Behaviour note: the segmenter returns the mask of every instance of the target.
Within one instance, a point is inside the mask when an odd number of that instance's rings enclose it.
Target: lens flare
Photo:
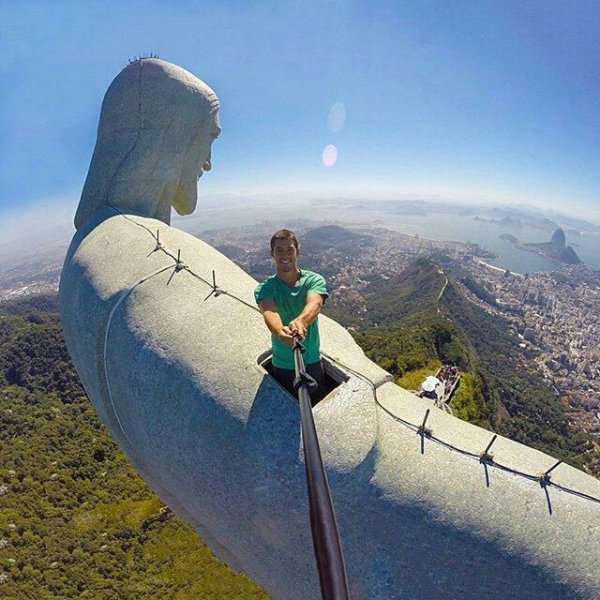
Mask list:
[[[336,163],[338,156],[338,152],[336,146],[330,144],[325,147],[322,154],[322,161],[325,167],[332,167]]]
[[[345,123],[346,117],[346,109],[344,103],[340,102],[336,102],[331,108],[328,115],[327,122],[329,128],[332,132],[336,132],[340,131],[343,127]]]

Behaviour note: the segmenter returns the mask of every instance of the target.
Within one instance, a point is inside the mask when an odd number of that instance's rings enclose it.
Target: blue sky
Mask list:
[[[0,73],[3,83],[0,99],[0,214],[57,207],[77,201],[91,157],[102,98],[109,84],[130,57],[151,52],[190,70],[213,87],[221,99],[222,134],[213,149],[214,170],[200,181],[201,193],[284,193],[289,190],[325,195],[429,197],[539,205],[579,214],[600,223],[600,3],[580,1],[461,1],[379,2],[375,1],[259,2],[229,0],[225,2],[1,2],[0,7]],[[327,145],[336,145],[338,161],[326,168],[321,155]],[[334,104],[345,119],[332,130],[327,119]]]

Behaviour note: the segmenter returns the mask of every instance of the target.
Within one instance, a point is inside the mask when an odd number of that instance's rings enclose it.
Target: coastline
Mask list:
[[[498,271],[503,272],[509,271],[510,274],[515,275],[519,277],[524,277],[524,274],[513,271],[509,269],[506,269],[492,265],[480,259],[477,258],[473,259],[479,264],[491,269]]]

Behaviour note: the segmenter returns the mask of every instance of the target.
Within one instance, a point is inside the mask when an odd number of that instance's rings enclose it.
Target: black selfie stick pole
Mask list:
[[[319,444],[312,412],[310,393],[317,390],[317,382],[306,373],[302,352],[304,348],[298,335],[294,334],[294,354],[295,374],[294,387],[298,394],[300,409],[302,434],[309,501],[311,526],[315,558],[317,563],[323,600],[349,600],[348,588],[345,565],[335,515],[325,471],[323,466]]]

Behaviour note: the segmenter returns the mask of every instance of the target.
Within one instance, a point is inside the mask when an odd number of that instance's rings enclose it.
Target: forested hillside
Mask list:
[[[243,575],[235,575],[213,556],[191,528],[173,516],[136,473],[103,427],[82,390],[63,342],[54,297],[37,297],[20,303],[2,306],[0,310],[0,597],[9,600],[54,600],[71,598],[143,600],[239,599],[268,598],[267,594]]]
[[[212,556],[190,527],[173,516],[134,471],[101,424],[78,382],[62,339],[55,297],[37,297],[18,303],[1,305],[0,319],[0,596],[11,600],[80,598],[101,599],[175,599],[268,598],[267,594],[242,575],[235,575]],[[562,402],[548,390],[541,379],[530,372],[505,319],[491,315],[466,300],[448,271],[427,260],[420,260],[393,278],[372,277],[365,301],[369,309],[355,336],[368,355],[395,376],[399,385],[416,389],[423,376],[447,362],[459,366],[463,380],[451,404],[457,416],[491,429],[597,473],[597,465],[589,463],[589,439],[571,431]],[[328,303],[328,312],[344,324],[346,314]]]
[[[372,280],[365,299],[368,310],[363,316],[363,324],[355,333],[355,338],[370,358],[394,375],[398,384],[409,389],[416,389],[426,374],[433,374],[441,364],[455,364],[462,372],[461,383],[451,404],[455,415],[562,459],[579,468],[585,467],[595,473],[599,466],[592,463],[589,438],[582,433],[575,433],[569,425],[564,405],[526,365],[526,358],[507,320],[488,313],[465,298],[448,271],[427,259],[420,259],[399,274],[389,279],[379,277]],[[330,314],[344,323],[345,315],[330,307]]]

